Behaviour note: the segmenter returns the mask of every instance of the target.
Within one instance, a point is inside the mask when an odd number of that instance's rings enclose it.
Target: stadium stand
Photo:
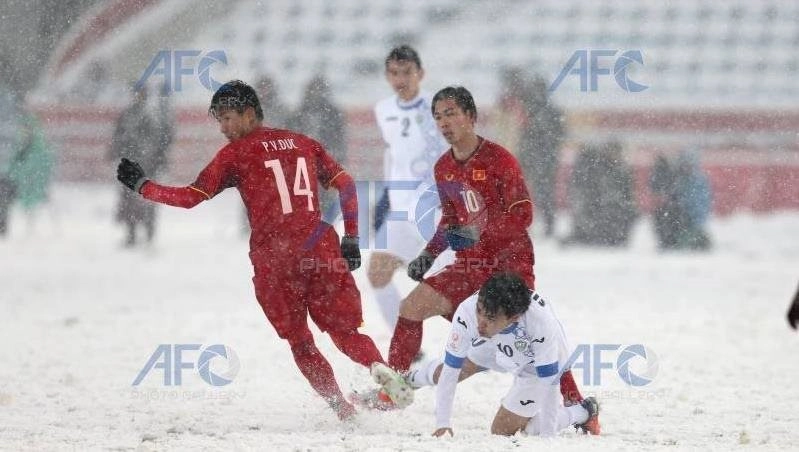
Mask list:
[[[703,148],[703,164],[711,176],[716,195],[715,212],[725,214],[740,205],[756,210],[799,207],[799,141],[795,130],[799,130],[799,88],[795,81],[799,71],[799,3],[785,0],[732,1],[609,2],[497,0],[490,2],[383,0],[326,2],[315,0],[275,2],[238,0],[206,13],[178,0],[140,2],[141,9],[129,7],[130,2],[119,0],[92,10],[61,47],[80,51],[57,52],[32,102],[46,120],[52,140],[61,148],[61,179],[106,179],[111,167],[102,158],[120,102],[88,105],[68,101],[67,93],[82,83],[86,68],[99,57],[104,57],[115,80],[127,82],[141,75],[157,51],[165,49],[225,50],[228,66],[214,68],[213,77],[252,80],[262,74],[273,75],[289,103],[296,104],[304,84],[315,72],[324,72],[332,82],[334,95],[349,110],[351,170],[362,179],[379,175],[381,145],[371,117],[371,104],[388,94],[382,75],[382,60],[390,46],[406,41],[420,49],[427,71],[425,86],[431,90],[454,82],[470,88],[487,116],[497,95],[499,68],[515,65],[554,81],[575,50],[617,49],[618,54],[598,61],[612,71],[616,56],[627,50],[641,50],[644,65],[632,64],[627,76],[650,87],[639,93],[626,92],[616,84],[613,74],[599,75],[597,92],[580,92],[579,75],[568,75],[554,93],[554,99],[567,110],[570,133],[564,156],[563,181],[579,142],[614,137],[626,143],[626,155],[637,169],[641,205],[649,205],[644,183],[653,154],[694,146]],[[184,182],[222,142],[204,110],[210,93],[193,80],[184,90],[173,95],[178,111],[178,135],[171,177]],[[120,26],[90,46],[86,37],[98,34],[97,28],[111,24]],[[161,17],[159,26],[149,25],[154,17]],[[147,38],[154,33],[164,39]]]

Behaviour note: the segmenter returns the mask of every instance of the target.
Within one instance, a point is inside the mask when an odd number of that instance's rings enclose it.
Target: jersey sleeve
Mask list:
[[[494,226],[485,230],[492,243],[503,243],[504,239],[510,237],[518,235],[520,231],[525,231],[532,224],[533,216],[533,203],[527,190],[525,181],[520,167],[516,159],[509,154],[498,161],[497,170],[498,189],[501,197],[501,214]]]
[[[317,176],[320,182],[326,188],[335,188],[339,194],[340,204],[344,222],[345,234],[351,236],[358,236],[358,202],[356,186],[352,178],[334,158],[318,143],[314,141],[314,149],[317,165]]]
[[[558,384],[564,363],[559,361],[560,357],[560,340],[562,329],[550,306],[538,293],[532,292],[531,305],[528,311],[532,313],[531,331],[534,337],[531,343],[531,348],[535,357],[534,368],[536,382],[533,388],[534,398],[540,406],[537,422],[540,436],[545,437],[557,435],[557,415],[561,397]]]
[[[325,188],[329,188],[332,181],[340,174],[345,171],[342,167],[319,143],[314,141],[313,143],[317,166],[317,176],[319,180]]]
[[[205,195],[206,199],[211,199],[225,189],[236,186],[238,182],[233,156],[232,148],[228,145],[220,151],[208,165],[201,171],[196,179],[191,185],[193,189]]]
[[[203,201],[209,199],[206,194],[198,190],[192,186],[180,187],[173,187],[161,185],[152,181],[147,181],[142,186],[139,193],[146,199],[156,202],[176,207],[191,208]]]
[[[461,370],[471,345],[471,340],[477,336],[476,327],[470,318],[468,310],[470,305],[474,310],[474,300],[467,300],[460,305],[453,316],[450,332],[445,349],[445,358],[436,388],[436,406],[435,410],[436,428],[442,428],[451,427],[451,417],[456,389]]]
[[[201,172],[191,185],[183,187],[174,187],[162,185],[152,181],[148,181],[140,188],[140,194],[146,199],[156,202],[177,207],[192,208],[201,202],[212,198],[217,194],[225,189],[236,185],[237,181],[233,162],[230,160],[229,145],[220,150],[217,154]]]
[[[531,343],[531,349],[535,358],[534,366],[536,376],[541,379],[549,378],[560,374],[561,370],[561,366],[565,364],[559,361],[561,354],[559,348],[559,340],[561,333],[561,328],[559,323],[552,313],[543,298],[533,291],[530,310],[533,310],[534,319],[531,330],[535,337],[533,339]]]
[[[454,368],[461,368],[465,359],[471,346],[472,340],[478,337],[476,327],[471,319],[468,310],[470,305],[474,310],[474,300],[470,299],[465,301],[461,304],[453,315],[450,331],[445,348],[445,357],[444,364]]]
[[[529,218],[526,219],[525,227],[529,226],[532,219],[532,201],[527,188],[521,167],[516,159],[512,155],[508,155],[502,160],[500,178],[503,207],[504,213],[513,214],[518,217],[524,216],[529,210]]]

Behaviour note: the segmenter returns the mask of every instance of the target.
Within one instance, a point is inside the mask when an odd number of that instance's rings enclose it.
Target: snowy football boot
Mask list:
[[[380,389],[371,389],[364,392],[359,392],[355,391],[348,396],[348,400],[353,404],[360,407],[372,410],[389,411],[399,409],[393,401],[383,389],[379,388]]]
[[[600,435],[600,424],[598,420],[598,415],[600,408],[600,406],[595,397],[588,397],[580,402],[581,406],[587,410],[588,414],[588,418],[584,423],[575,425],[576,429],[581,429],[585,434]]]
[[[371,367],[371,375],[376,383],[380,384],[383,392],[393,401],[397,408],[402,409],[408,406],[413,402],[414,392],[411,386],[402,375],[384,364],[380,363],[374,363]]]

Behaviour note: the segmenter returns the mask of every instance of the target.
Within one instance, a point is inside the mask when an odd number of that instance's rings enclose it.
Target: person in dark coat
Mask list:
[[[559,159],[559,151],[565,136],[564,116],[561,110],[553,104],[547,90],[547,81],[536,75],[529,83],[523,98],[527,112],[526,126],[522,129],[518,157],[534,198],[537,215],[543,216],[545,228],[545,236],[553,236],[555,227],[556,203],[555,190]]]
[[[632,171],[623,158],[621,144],[614,141],[605,143],[585,145],[575,161],[572,177],[571,196],[573,215],[571,234],[562,244],[580,244],[610,246],[621,246],[626,244],[637,215],[637,210],[634,196]]]
[[[171,141],[171,132],[167,132],[147,108],[148,93],[146,85],[135,88],[132,103],[122,113],[117,121],[108,155],[109,160],[118,160],[123,157],[138,162],[148,174],[156,174],[166,166],[166,151]],[[156,217],[155,204],[145,202],[125,187],[120,187],[119,200],[116,211],[116,220],[124,224],[127,232],[124,244],[128,248],[137,244],[137,230],[140,225],[144,227],[146,240],[149,244],[154,239],[156,225]]]
[[[313,77],[305,87],[303,98],[299,107],[289,122],[289,128],[300,132],[313,138],[321,143],[336,161],[344,163],[347,159],[346,138],[346,122],[344,113],[333,101],[328,80],[322,74]],[[338,197],[335,191],[323,190],[321,191],[320,208],[326,221],[333,221],[338,215]]]

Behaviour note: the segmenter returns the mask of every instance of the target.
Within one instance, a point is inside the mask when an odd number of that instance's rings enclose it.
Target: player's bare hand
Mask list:
[[[432,436],[438,437],[442,437],[445,433],[449,433],[451,435],[449,436],[454,436],[453,430],[450,428],[440,428],[438,429],[432,433]]]

